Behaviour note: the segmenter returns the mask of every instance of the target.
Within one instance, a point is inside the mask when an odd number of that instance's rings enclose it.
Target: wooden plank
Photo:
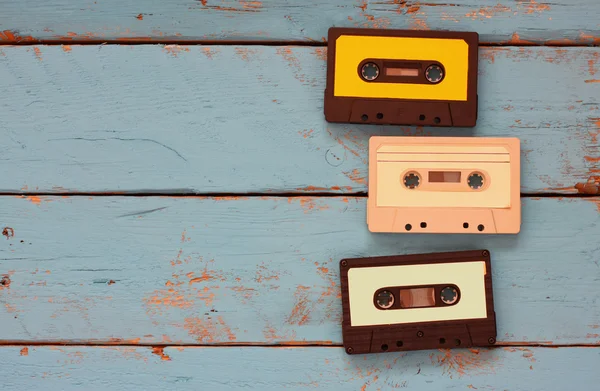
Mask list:
[[[339,193],[367,191],[367,139],[372,135],[520,136],[522,143],[522,191],[526,193],[554,192],[577,193],[576,183],[598,182],[600,163],[598,136],[600,129],[598,50],[590,48],[489,48],[481,50],[480,100],[479,125],[474,129],[349,126],[324,122],[323,107],[326,48],[287,47],[175,46],[35,46],[0,48],[0,88],[4,95],[0,128],[4,136],[2,146],[3,175],[0,192],[198,192],[202,193],[331,191]]]
[[[341,344],[338,262],[341,258],[488,248],[492,256],[499,343],[558,344],[600,344],[600,308],[595,304],[600,292],[598,199],[555,198],[523,199],[523,231],[518,235],[390,235],[369,233],[365,223],[365,198],[325,197],[264,198],[80,197],[3,197],[0,220],[6,227],[4,240],[0,240],[0,279],[0,334],[2,341],[85,341],[89,342],[218,344],[235,343],[301,343]]]
[[[538,391],[576,389],[592,389],[600,380],[600,348],[532,348],[467,349],[413,352],[401,354],[391,353],[381,355],[347,356],[341,348],[198,348],[88,347],[19,347],[0,348],[0,369],[3,374],[3,390],[38,389],[41,381],[46,389],[77,390],[84,383],[87,389],[154,390],[196,390],[200,389],[221,390],[302,390],[316,388],[331,390],[354,390],[369,391],[395,389],[431,390],[450,389],[481,390],[519,390]]]
[[[313,1],[273,0],[253,1],[231,0],[181,0],[176,2],[142,1],[123,3],[117,0],[82,3],[56,0],[38,4],[31,1],[5,0],[0,25],[4,33],[0,36],[1,42],[27,42],[41,39],[51,41],[119,41],[134,40],[144,42],[172,40],[180,42],[200,40],[299,41],[324,41],[330,26],[416,29],[441,29],[479,31],[484,42],[503,43],[597,44],[600,40],[600,31],[597,22],[600,6],[596,0],[538,0],[481,0],[476,2],[467,0],[443,1],[394,0],[376,1],[361,0],[347,1],[340,0],[325,2]]]

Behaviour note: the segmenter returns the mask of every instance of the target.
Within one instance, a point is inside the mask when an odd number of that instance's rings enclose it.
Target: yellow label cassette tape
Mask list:
[[[324,113],[328,122],[471,127],[476,125],[477,107],[478,33],[472,32],[389,30],[350,28],[330,28],[328,36],[327,86],[325,93]]]
[[[407,233],[478,233],[512,234],[520,232],[521,218],[520,189],[520,142],[518,138],[430,137],[371,137],[369,144],[369,194],[367,206],[367,221],[370,232]]]

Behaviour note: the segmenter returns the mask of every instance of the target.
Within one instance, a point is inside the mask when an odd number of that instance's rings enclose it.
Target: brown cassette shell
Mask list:
[[[490,254],[488,250],[467,251],[391,256],[345,259],[340,262],[341,287],[342,295],[343,317],[342,328],[344,349],[349,354],[359,354],[430,349],[479,346],[484,347],[495,344],[497,335],[492,286]],[[383,326],[362,326],[354,327],[350,326],[350,308],[348,286],[348,272],[350,268],[444,263],[468,262],[485,261],[486,267],[485,285],[487,317],[482,319],[424,322],[405,324],[391,324]]]
[[[478,34],[473,32],[426,31],[350,28],[333,28],[328,29],[327,80],[324,103],[324,112],[327,122],[344,123],[437,126],[448,127],[475,127],[477,119],[478,100],[477,91],[478,59]],[[466,102],[368,98],[338,97],[333,96],[334,86],[336,39],[342,35],[381,36],[398,36],[403,37],[461,39],[465,40],[469,46],[467,98]],[[378,118],[376,113],[382,113],[384,118]],[[368,120],[362,120],[363,114],[367,114]],[[420,119],[422,115],[426,116],[424,120]]]

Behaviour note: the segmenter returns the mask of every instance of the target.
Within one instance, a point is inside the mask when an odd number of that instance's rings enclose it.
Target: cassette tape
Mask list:
[[[518,138],[400,137],[374,137],[369,140],[369,174],[367,212],[368,229],[372,232],[403,233],[436,233],[515,234],[520,231],[521,221],[520,182],[520,142]]]
[[[385,30],[352,28],[330,28],[328,35],[327,78],[324,107],[325,119],[330,122],[409,125],[472,127],[476,125],[477,111],[478,34],[473,32]]]
[[[343,343],[347,354],[357,354],[460,347],[489,346],[496,343],[496,322],[493,301],[490,255],[488,250],[454,252],[365,258],[345,259],[340,262],[343,315]]]

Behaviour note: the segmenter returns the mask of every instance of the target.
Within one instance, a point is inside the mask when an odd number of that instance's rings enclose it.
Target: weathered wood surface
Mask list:
[[[326,197],[260,198],[87,197],[3,197],[0,219],[6,233],[0,244],[0,279],[0,338],[4,341],[82,341],[91,342],[216,344],[231,343],[300,343],[341,344],[339,281],[339,259],[351,257],[488,248],[492,256],[499,343],[544,344],[600,344],[600,309],[596,303],[600,293],[599,198],[523,199],[523,231],[518,235],[389,235],[368,233],[365,221],[365,198]]]
[[[515,348],[440,350],[381,355],[347,356],[341,348],[195,348],[89,347],[22,347],[0,347],[0,370],[2,374],[3,390],[17,390],[38,389],[41,383],[45,389],[85,389],[156,390],[292,390],[321,389],[328,390],[354,390],[369,391],[399,389],[422,390],[458,389],[463,390],[507,390],[548,391],[573,389],[582,390],[595,390],[599,381],[600,348]]]
[[[0,42],[28,42],[40,39],[51,41],[99,41],[134,40],[145,42],[156,40],[175,40],[179,42],[202,40],[289,41],[324,41],[330,26],[418,29],[439,29],[479,31],[482,41],[495,43],[594,44],[600,43],[600,29],[597,23],[600,5],[597,0],[481,0],[477,1],[457,0],[450,2],[443,0],[418,1],[414,0],[393,0],[379,1],[357,0],[316,1],[272,0],[257,1],[223,0],[136,1],[125,4],[117,0],[69,2],[55,0],[42,3],[32,1],[3,0],[0,21]]]
[[[157,192],[174,193],[285,192],[328,191],[340,193],[367,191],[367,144],[370,135],[520,136],[522,143],[522,191],[527,194],[549,192],[577,193],[575,184],[597,181],[599,173],[600,87],[599,51],[595,48],[483,48],[481,54],[479,125],[474,129],[349,126],[325,123],[322,110],[326,48],[215,46],[45,46],[0,48],[0,88],[4,97],[0,104],[1,153],[3,173],[0,192]]]

